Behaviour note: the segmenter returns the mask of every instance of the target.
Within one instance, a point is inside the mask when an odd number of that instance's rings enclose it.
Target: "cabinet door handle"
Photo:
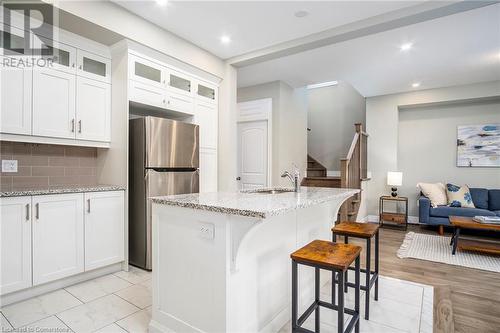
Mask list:
[[[79,70],[82,70],[82,65],[80,65],[79,68]]]
[[[74,132],[75,130],[75,119],[72,119],[71,122],[71,132]]]
[[[26,204],[26,221],[29,221],[30,219],[30,204]]]
[[[81,133],[82,133],[82,120],[79,120],[78,123],[78,132]]]
[[[166,100],[164,98],[163,100],[163,104],[165,104]]]
[[[75,63],[72,63],[72,68],[75,68]]]
[[[35,208],[35,215],[36,219],[39,219],[39,203],[36,203]]]
[[[90,213],[91,212],[91,208],[90,199],[87,199],[87,212]]]

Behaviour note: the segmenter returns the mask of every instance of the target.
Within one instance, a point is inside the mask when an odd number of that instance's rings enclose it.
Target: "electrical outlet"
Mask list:
[[[2,172],[7,173],[17,173],[18,171],[18,161],[16,160],[2,160]]]
[[[199,234],[201,238],[208,239],[214,239],[215,237],[215,227],[213,224],[209,223],[200,223],[199,230]]]

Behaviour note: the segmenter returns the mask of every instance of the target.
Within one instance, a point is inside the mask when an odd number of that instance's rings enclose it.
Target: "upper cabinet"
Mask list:
[[[174,70],[170,70],[168,74],[169,79],[168,84],[172,92],[189,96],[193,96],[192,85],[192,80],[188,76]]]
[[[130,54],[129,62],[130,78],[135,81],[154,86],[160,87],[164,87],[166,83],[166,68],[160,65],[145,59],[131,55]]]
[[[82,50],[78,50],[77,53],[78,71],[78,75],[84,77],[91,79],[108,83],[111,83],[111,60]]]
[[[36,66],[6,66],[3,60],[0,76],[2,97],[0,101],[1,109],[0,140],[41,143],[52,143],[104,147],[109,146],[111,135],[111,66],[110,52],[108,48],[79,36],[60,30],[57,42],[42,36],[29,35],[36,53],[30,59],[35,59]],[[4,32],[5,41],[4,45],[9,46],[8,50],[0,48],[4,58],[11,57],[14,51],[16,58],[24,55],[24,31],[12,27],[8,33]]]
[[[17,134],[30,135],[31,131],[32,111],[31,113],[32,91],[32,72],[31,68],[19,67],[12,67],[4,66],[4,57],[0,56],[0,61],[2,61],[2,66],[0,69],[0,119],[0,132]]]
[[[9,27],[9,29],[4,31],[3,26],[1,24],[2,31],[0,32],[2,35],[0,49],[0,55],[13,56],[26,56],[31,55],[30,51],[26,52],[25,47],[26,40],[25,39],[25,31],[14,27]],[[33,38],[31,34],[27,34],[31,40]]]
[[[217,102],[217,89],[215,86],[205,83],[200,82],[196,82],[196,96],[200,99],[206,101],[206,102],[215,103]]]

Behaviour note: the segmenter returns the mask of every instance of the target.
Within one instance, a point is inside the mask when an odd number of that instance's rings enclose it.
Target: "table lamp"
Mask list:
[[[392,189],[392,194],[391,192],[392,197],[396,197],[398,196],[397,191],[397,186],[401,186],[402,184],[402,177],[403,173],[401,172],[393,172],[389,171],[387,174],[387,185],[392,186],[391,191]]]

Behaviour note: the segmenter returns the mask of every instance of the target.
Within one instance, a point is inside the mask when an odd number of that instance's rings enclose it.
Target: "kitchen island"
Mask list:
[[[149,332],[278,332],[291,318],[291,268],[290,253],[314,239],[331,240],[330,229],[333,225],[341,204],[360,190],[304,187],[297,193],[282,189],[272,192],[264,189],[250,192],[191,194],[152,198],[153,240],[153,306]],[[299,275],[299,308],[302,312],[313,298],[313,270],[302,266]]]

